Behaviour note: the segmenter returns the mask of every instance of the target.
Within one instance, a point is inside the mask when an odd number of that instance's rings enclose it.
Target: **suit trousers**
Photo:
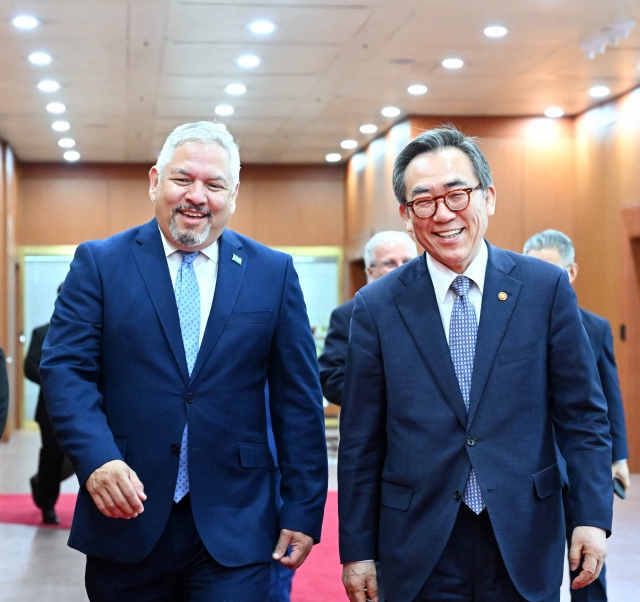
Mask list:
[[[461,504],[459,513],[448,541],[442,554],[419,594],[414,602],[458,601],[463,602],[526,602],[526,599],[519,594],[508,573],[498,546],[488,513],[486,509],[478,516],[464,504]],[[560,591],[540,602],[560,602]]]
[[[166,527],[160,539],[150,554],[138,563],[128,564],[87,556],[85,583],[90,602],[268,602],[270,578],[270,562],[236,567],[227,567],[216,562],[206,549],[198,533],[192,513],[189,493],[178,504],[174,504]]]
[[[62,469],[65,456],[56,439],[46,410],[40,413],[40,426],[42,446],[40,450],[35,493],[36,503],[42,510],[54,508],[59,496]]]

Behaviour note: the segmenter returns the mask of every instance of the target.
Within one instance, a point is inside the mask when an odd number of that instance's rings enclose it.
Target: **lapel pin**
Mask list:
[[[508,296],[506,292],[500,292],[498,295],[499,300],[503,301],[507,300]]]
[[[239,265],[243,264],[242,263],[242,258],[235,254],[233,254],[231,259]]]

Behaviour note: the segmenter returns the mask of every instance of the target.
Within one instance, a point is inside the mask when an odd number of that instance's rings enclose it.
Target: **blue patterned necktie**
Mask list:
[[[471,282],[468,277],[459,274],[450,286],[456,295],[451,317],[449,343],[451,355],[455,372],[465,405],[468,414],[469,408],[469,401],[477,335],[478,324],[474,308],[468,296]],[[463,496],[464,503],[476,514],[480,514],[485,507],[485,505],[475,472],[472,466]]]
[[[176,279],[174,288],[178,310],[183,342],[189,374],[191,374],[197,358],[199,347],[200,325],[200,293],[198,283],[194,269],[193,263],[199,252],[189,252],[179,251],[182,256],[182,262]],[[178,478],[175,489],[174,502],[179,502],[189,491],[188,458],[188,422],[184,428],[180,451]]]

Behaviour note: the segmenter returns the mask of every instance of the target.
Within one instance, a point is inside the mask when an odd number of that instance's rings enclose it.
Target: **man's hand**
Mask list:
[[[120,460],[113,460],[104,464],[93,472],[86,481],[86,487],[98,509],[106,516],[112,518],[123,518],[128,519],[137,517],[144,509],[142,502],[148,499],[144,492],[144,487],[134,471],[124,462]]]
[[[571,546],[569,553],[570,568],[573,572],[578,569],[582,557],[584,557],[581,572],[573,581],[571,587],[574,589],[585,587],[597,579],[602,568],[607,552],[606,534],[604,530],[596,527],[582,526],[578,526],[573,530]]]
[[[618,478],[621,482],[625,491],[627,491],[630,485],[630,481],[629,470],[628,465],[626,460],[621,460],[612,464],[612,474],[613,478]]]
[[[374,561],[365,561],[363,562],[354,562],[344,563],[343,568],[342,581],[350,602],[364,602],[369,599],[373,602],[379,602],[376,569]]]
[[[284,566],[292,570],[298,569],[303,563],[313,547],[313,538],[303,533],[286,529],[282,529],[277,543],[272,556],[274,560],[278,560]],[[289,546],[292,548],[291,553],[287,556],[285,555]]]

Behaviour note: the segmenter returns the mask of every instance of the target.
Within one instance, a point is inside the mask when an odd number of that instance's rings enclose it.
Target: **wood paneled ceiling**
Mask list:
[[[186,121],[216,118],[214,106],[231,103],[234,115],[219,118],[240,142],[244,163],[321,163],[328,152],[341,152],[344,159],[354,152],[340,149],[341,139],[354,138],[362,148],[373,137],[359,133],[360,124],[374,123],[383,131],[409,114],[450,115],[541,115],[547,106],[560,106],[570,116],[598,103],[587,92],[595,84],[607,85],[613,97],[640,84],[640,2],[634,0],[407,0],[237,0],[0,0],[0,136],[11,144],[21,161],[61,161],[63,151],[56,143],[63,136],[50,129],[55,118],[68,120],[83,162],[152,162],[169,130]],[[629,37],[589,61],[580,46],[603,33],[602,29],[627,21],[638,21]],[[40,20],[39,27],[25,32],[14,27],[11,20],[18,14],[31,14]],[[271,35],[258,36],[246,27],[257,18],[270,19],[277,27]],[[244,52],[260,56],[260,66],[243,70],[234,60]],[[32,66],[27,57],[34,51],[47,51],[54,59],[48,66]],[[503,24],[509,33],[498,40],[483,35],[485,26]],[[35,86],[43,79],[55,79],[62,87],[55,93],[43,93]],[[440,61],[451,56],[464,59],[465,67],[454,71],[443,68]],[[68,111],[58,118],[44,109],[51,101],[64,102]],[[224,87],[238,81],[248,88],[243,96],[229,96]],[[385,119],[379,111],[388,104],[401,108],[401,116]],[[420,83],[429,87],[424,96],[409,96],[407,86]]]

